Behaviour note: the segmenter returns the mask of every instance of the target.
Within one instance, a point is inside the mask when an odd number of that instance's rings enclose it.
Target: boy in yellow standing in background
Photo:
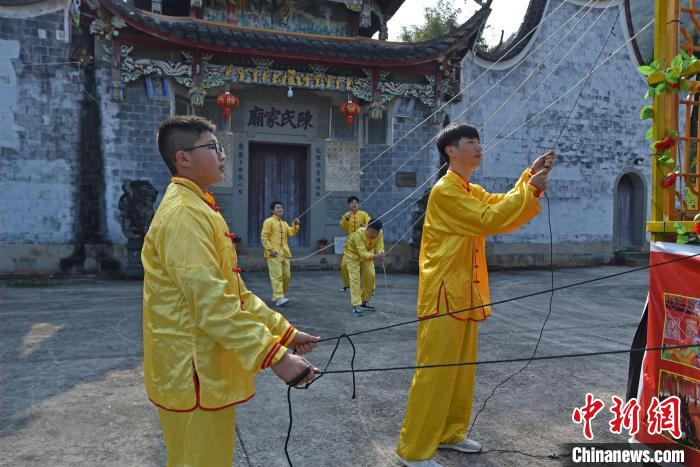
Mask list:
[[[368,213],[359,209],[359,198],[355,196],[350,196],[347,201],[348,207],[350,210],[344,214],[340,221],[340,225],[346,233],[349,236],[360,228],[366,226],[371,219]],[[350,282],[348,272],[347,265],[345,261],[345,255],[341,261],[341,272],[343,284],[342,292],[348,292],[350,286]]]
[[[343,260],[347,266],[349,277],[351,300],[354,315],[360,317],[366,311],[375,311],[375,308],[368,303],[375,288],[376,279],[374,259],[384,260],[384,245],[381,219],[370,220],[366,227],[361,227],[347,238],[344,248]]]
[[[261,239],[264,249],[264,257],[267,262],[273,295],[272,299],[277,307],[282,307],[290,301],[286,296],[291,276],[290,260],[292,256],[288,243],[288,238],[296,235],[300,227],[300,221],[296,217],[292,222],[292,226],[282,219],[284,212],[283,204],[277,200],[270,204],[272,215],[264,221],[261,234]]]

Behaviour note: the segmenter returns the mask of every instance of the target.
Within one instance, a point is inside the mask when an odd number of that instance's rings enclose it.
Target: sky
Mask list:
[[[488,45],[497,45],[500,38],[501,29],[505,31],[504,37],[506,38],[513,32],[517,32],[530,0],[493,0],[491,14],[487,24],[493,27],[486,30],[484,37]],[[403,26],[419,25],[423,23],[425,6],[433,6],[437,5],[437,0],[406,0],[388,23],[389,35],[389,40],[397,40]],[[452,5],[462,10],[459,20],[460,24],[466,20],[480,7],[472,0],[451,0]]]

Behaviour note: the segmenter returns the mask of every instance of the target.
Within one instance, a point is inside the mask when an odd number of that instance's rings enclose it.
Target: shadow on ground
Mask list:
[[[156,410],[147,401],[143,387],[141,327],[141,283],[90,279],[66,279],[47,287],[11,287],[3,283],[0,316],[0,450],[7,465],[163,465],[165,460]],[[357,378],[357,399],[352,400],[350,375],[328,375],[307,391],[293,392],[295,423],[289,451],[296,464],[308,466],[349,465],[396,466],[393,456],[412,371],[359,374]],[[612,395],[624,396],[628,355],[613,355],[593,358],[535,362],[499,390],[480,416],[472,435],[488,449],[511,449],[542,456],[558,451],[561,443],[582,441],[581,428],[571,422],[571,409],[582,404],[587,391],[608,402]],[[647,274],[642,272],[555,293],[553,312],[540,345],[539,355],[628,348],[646,297]],[[360,318],[352,317],[348,294],[341,293],[338,271],[294,273],[289,295],[293,302],[281,310],[297,327],[325,337],[412,319],[415,315],[417,276],[393,274],[385,279],[379,270],[374,303],[379,311]],[[283,447],[287,424],[286,389],[272,374],[266,371],[259,377],[257,397],[239,408],[236,465],[261,466],[286,466]],[[496,306],[492,317],[480,327],[480,359],[489,360],[530,355],[547,311],[548,295]],[[357,368],[413,365],[415,356],[415,324],[355,337]],[[541,270],[492,273],[492,299],[497,300],[549,288],[549,272]],[[437,458],[446,465],[552,465],[558,462],[511,453],[491,452],[477,456],[441,452]],[[517,364],[479,367],[474,406],[479,408],[495,384],[521,367]],[[562,270],[555,273],[558,285],[625,270],[621,266]],[[270,298],[270,286],[265,273],[244,274],[249,287],[264,299]],[[606,419],[593,427],[597,442],[624,442],[625,437],[609,434]],[[332,368],[348,369],[350,354],[348,344],[342,342]],[[324,364],[333,348],[329,342],[309,357],[316,364]]]

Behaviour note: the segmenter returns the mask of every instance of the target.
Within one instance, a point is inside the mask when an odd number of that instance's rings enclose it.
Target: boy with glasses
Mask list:
[[[320,339],[297,330],[246,288],[240,274],[230,232],[208,187],[223,180],[225,154],[214,133],[215,127],[210,121],[198,116],[177,116],[161,123],[157,136],[159,152],[173,177],[157,210],[145,239],[141,257],[144,268],[143,314],[144,368],[145,384],[149,399],[157,406],[167,451],[167,466],[231,466],[234,447],[236,405],[250,400],[255,392],[255,375],[269,366],[283,381],[301,384],[314,380],[316,369],[300,356],[286,353],[289,347],[302,354],[312,350]]]

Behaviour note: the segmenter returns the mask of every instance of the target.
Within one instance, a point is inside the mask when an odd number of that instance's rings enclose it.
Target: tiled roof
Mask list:
[[[14,7],[31,5],[39,3],[44,3],[46,0],[0,0],[0,7]]]
[[[495,50],[488,51],[477,49],[477,55],[480,57],[490,61],[507,60],[515,57],[526,48],[542,18],[547,4],[547,0],[531,0],[527,10],[520,28],[514,38],[505,45]]]
[[[101,4],[112,13],[122,17],[130,27],[149,35],[174,43],[200,49],[232,53],[240,53],[282,57],[303,58],[323,62],[343,60],[343,63],[369,65],[377,64],[398,66],[433,62],[443,56],[461,58],[470,50],[481,27],[491,11],[485,7],[476,12],[470,19],[453,32],[445,36],[426,41],[414,43],[389,42],[361,37],[337,37],[268,30],[210,22],[188,17],[176,17],[160,15],[138,9],[126,2],[110,0],[100,0]]]

